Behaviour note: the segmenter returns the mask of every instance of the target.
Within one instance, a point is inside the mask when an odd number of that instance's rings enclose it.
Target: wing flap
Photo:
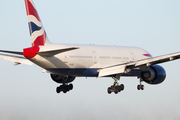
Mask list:
[[[100,77],[112,75],[117,74],[124,73],[126,66],[127,65],[122,65],[118,66],[115,66],[102,69],[99,70],[99,74],[98,77]]]

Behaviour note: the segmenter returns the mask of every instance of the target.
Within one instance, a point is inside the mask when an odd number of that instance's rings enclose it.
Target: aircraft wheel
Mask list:
[[[60,93],[60,87],[57,87],[56,90],[57,93]]]
[[[63,85],[60,85],[59,89],[60,87],[61,91],[63,89]]]
[[[144,90],[144,85],[141,85],[141,90]]]
[[[72,90],[73,88],[73,84],[69,84],[69,89]]]
[[[111,94],[112,90],[111,92],[111,88],[110,86],[107,90],[108,94]]]
[[[121,92],[122,88],[121,90],[121,86],[117,86],[117,88],[115,88],[119,91],[117,92]]]
[[[118,94],[119,90],[118,92],[118,89],[115,89],[114,93],[117,94]]]
[[[64,87],[63,92],[63,93],[67,93],[67,91]]]
[[[137,89],[140,90],[141,88],[140,84],[139,86],[138,84]]]
[[[124,85],[122,83],[120,86],[122,91],[123,89],[124,91]]]

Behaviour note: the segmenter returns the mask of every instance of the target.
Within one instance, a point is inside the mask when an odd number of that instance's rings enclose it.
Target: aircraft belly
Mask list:
[[[55,74],[66,75],[80,77],[98,77],[99,71],[98,73],[99,68],[87,68],[89,69],[85,68],[49,68],[51,69],[46,69],[49,71]],[[136,76],[140,76],[141,72],[139,69],[132,69],[129,73],[125,73],[121,76],[130,76],[134,77]]]
[[[100,69],[96,68],[87,69],[85,68],[52,68],[54,69],[50,68],[52,69],[46,69],[49,71],[56,74],[65,75],[73,76],[84,77],[97,77],[98,76],[98,72],[96,72]]]

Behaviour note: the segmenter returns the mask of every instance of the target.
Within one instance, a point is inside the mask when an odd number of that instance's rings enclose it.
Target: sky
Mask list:
[[[55,91],[58,84],[52,81],[49,74],[40,72],[43,70],[34,64],[33,66],[23,65],[13,66],[14,62],[0,60],[0,120],[55,120],[59,119],[66,120],[134,120],[180,120],[180,78],[179,73],[180,60],[160,64],[166,71],[167,76],[165,81],[161,84],[157,85],[150,85],[143,82],[145,89],[144,91],[138,91],[137,88],[139,81],[136,77],[122,77],[119,82],[125,85],[125,90],[118,94],[108,94],[106,89],[114,83],[113,78],[77,78],[73,81],[74,89],[66,94],[61,93],[57,94]],[[142,48],[150,52],[152,56],[158,56],[180,51],[180,0],[110,0],[57,0],[34,0],[34,2],[44,26],[49,39],[53,43],[93,44],[98,45],[134,46]],[[22,51],[23,49],[31,46],[24,0],[0,0],[0,49],[9,50]]]

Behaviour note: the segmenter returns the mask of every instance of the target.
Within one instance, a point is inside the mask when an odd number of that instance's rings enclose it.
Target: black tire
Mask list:
[[[60,93],[61,92],[60,87],[57,87],[56,90],[57,93]]]
[[[65,86],[65,88],[67,92],[70,91],[70,86],[66,85],[68,86]]]
[[[60,85],[59,89],[60,87],[61,91],[63,89],[63,85]]]
[[[141,90],[144,90],[144,85],[141,85]]]
[[[65,89],[64,88],[63,93],[67,93],[67,90]]]
[[[73,84],[69,84],[69,89],[72,90],[73,88]]]
[[[121,90],[121,86],[117,86],[118,92],[121,92],[122,88]]]
[[[120,86],[122,91],[123,89],[124,91],[124,85],[122,83]]]
[[[108,94],[111,94],[111,89],[110,86],[107,90]]]
[[[139,85],[137,85],[137,89],[140,90],[141,88],[141,86]]]
[[[118,89],[115,89],[114,93],[117,94],[118,94]]]

